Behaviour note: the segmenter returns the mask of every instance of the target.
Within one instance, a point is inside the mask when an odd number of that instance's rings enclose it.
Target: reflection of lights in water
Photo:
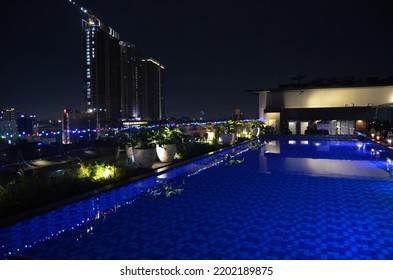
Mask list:
[[[378,159],[379,158],[382,151],[383,150],[377,150],[373,148],[371,148],[370,153],[371,156],[375,157],[375,159]]]
[[[157,178],[160,179],[164,179],[168,178],[168,174],[166,173],[160,175],[158,175]]]
[[[308,145],[309,143],[309,141],[307,140],[303,140],[299,143],[303,145]]]
[[[290,140],[289,139],[288,144],[292,145],[296,144],[296,141],[294,140]]]
[[[208,165],[203,167],[188,175],[186,176],[189,177],[193,176],[201,172],[210,168],[221,164],[225,162],[226,157],[225,156],[229,154],[227,154],[223,156],[223,158]],[[241,151],[237,153],[230,157],[232,157],[233,158],[244,153],[245,152],[249,150],[249,148],[246,149]]]
[[[319,146],[322,144],[319,142],[315,142],[314,145],[318,147]]]
[[[82,201],[78,203],[89,203],[89,206],[84,205],[82,211],[90,209],[91,214],[88,218],[84,217],[76,217],[72,219],[77,221],[67,224],[67,223],[59,225],[60,230],[53,232],[42,231],[41,239],[33,236],[28,237],[25,242],[11,247],[7,250],[5,245],[0,246],[2,258],[6,258],[18,254],[22,251],[32,248],[34,246],[65,233],[75,231],[77,230],[76,239],[80,240],[89,236],[94,233],[94,226],[92,223],[100,222],[106,219],[108,215],[117,211],[122,207],[130,205],[134,203],[138,199],[139,195],[155,184],[157,179],[165,182],[164,177],[172,177],[170,172],[174,172],[175,169],[151,178],[147,178],[146,181],[128,185],[133,187],[130,188],[131,194],[129,192],[122,194],[123,201],[111,206],[106,203],[112,203],[96,196],[93,201],[91,200]],[[211,159],[207,159],[213,162],[212,163],[187,176],[188,177],[192,176],[202,171],[225,162],[225,155],[219,154]],[[249,150],[249,148],[245,149],[243,147],[236,150],[244,149],[237,153],[233,152],[234,156],[237,156]],[[79,210],[80,206],[76,206],[71,209]],[[102,195],[107,196],[110,192],[107,193]],[[101,207],[107,210],[100,210]]]

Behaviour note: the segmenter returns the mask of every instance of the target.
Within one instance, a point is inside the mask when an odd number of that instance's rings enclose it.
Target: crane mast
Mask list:
[[[81,11],[85,13],[89,18],[89,22],[91,19],[92,21],[98,23],[96,24],[100,25],[100,20],[90,11],[92,10],[89,10],[79,5],[74,1],[73,0],[69,0],[69,4],[70,3],[80,10]]]

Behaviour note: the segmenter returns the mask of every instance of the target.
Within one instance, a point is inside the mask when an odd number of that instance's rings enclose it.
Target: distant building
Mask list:
[[[63,109],[63,115],[61,123],[62,123],[62,144],[68,144],[80,141],[81,136],[90,138],[93,134],[96,135],[94,131],[90,129],[92,121],[93,123],[95,119],[92,119],[91,114],[87,114],[85,111],[77,110]]]
[[[133,119],[138,120],[141,118],[141,114],[142,100],[140,82],[141,84],[141,58],[139,53],[135,45],[131,43],[120,41],[121,57],[121,111],[122,119],[127,120],[131,120]]]
[[[232,119],[238,121],[241,119],[243,114],[238,106],[237,106],[234,111],[233,116],[232,114]]]
[[[142,83],[141,81],[142,102],[141,115],[143,120],[162,120],[165,118],[164,105],[163,82],[163,77],[164,67],[161,63],[156,60],[152,58],[142,58]]]
[[[2,110],[1,109],[0,116],[0,120],[6,121],[10,121],[18,119],[17,118],[18,112],[14,109],[16,108],[6,108]]]
[[[17,119],[17,126],[18,134],[22,136],[29,136],[33,134],[33,128],[36,118],[36,116],[34,115],[20,115]]]
[[[154,58],[141,58],[139,52],[134,44],[120,40],[117,32],[111,28],[106,26],[92,14],[88,13],[88,20],[82,20],[82,41],[83,51],[82,74],[84,111],[91,115],[90,129],[101,131],[101,128],[119,126],[121,121],[146,120],[164,120],[163,72],[164,66]]]
[[[87,21],[82,19],[82,35],[83,57],[82,75],[84,103],[85,111],[93,115],[96,120],[96,125],[98,128],[116,125],[121,120],[121,89],[120,66],[120,55],[119,34],[111,28],[104,25],[97,18],[89,18]]]
[[[361,85],[344,85],[340,86],[332,85],[301,85],[281,86],[276,89],[249,90],[259,96],[259,117],[267,124],[279,128],[283,133],[300,134],[307,134],[312,128],[318,133],[327,133],[331,135],[342,134],[353,134],[355,130],[365,132],[368,124],[376,120],[393,122],[393,83],[387,84],[378,84],[374,85],[369,83]]]
[[[17,132],[18,132],[17,128],[17,124],[16,120],[1,120],[0,123],[0,136],[5,136],[6,138],[10,138],[16,136]]]

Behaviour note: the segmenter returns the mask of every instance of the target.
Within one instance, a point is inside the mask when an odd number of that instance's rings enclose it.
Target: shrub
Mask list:
[[[80,163],[78,170],[77,168],[77,178],[82,179],[86,179],[90,180],[94,182],[101,181],[106,181],[110,179],[113,179],[119,175],[120,175],[120,170],[116,167],[113,165],[108,165],[110,164],[104,162],[102,163],[95,162],[95,163],[84,165],[86,164]]]

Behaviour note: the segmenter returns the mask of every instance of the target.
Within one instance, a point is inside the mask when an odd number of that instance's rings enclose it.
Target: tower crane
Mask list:
[[[72,0],[68,0],[69,2],[70,3],[83,12],[93,21],[98,23],[99,24],[100,24],[100,20],[90,11],[92,10],[87,10],[87,9],[79,5],[74,1]]]

